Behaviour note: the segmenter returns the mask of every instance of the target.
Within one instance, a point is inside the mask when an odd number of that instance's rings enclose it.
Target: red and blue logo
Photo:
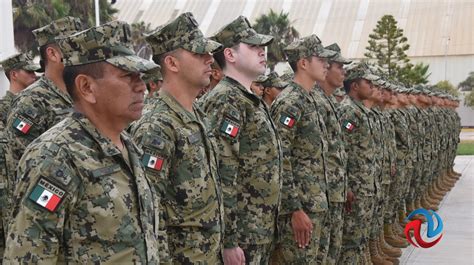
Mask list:
[[[421,208],[415,210],[408,215],[407,218],[409,220],[416,215],[422,215],[426,218],[427,222],[427,227],[426,236],[431,241],[427,242],[421,237],[421,229],[422,221],[418,220],[412,220],[406,224],[404,231],[405,235],[407,239],[412,245],[416,247],[429,248],[435,245],[440,241],[442,237],[443,223],[440,216],[435,212],[431,210]],[[413,230],[413,234],[416,244],[413,240],[412,236],[410,236],[410,230]],[[433,218],[433,216],[436,220],[436,223]]]

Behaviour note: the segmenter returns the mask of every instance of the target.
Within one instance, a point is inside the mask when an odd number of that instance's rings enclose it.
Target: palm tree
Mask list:
[[[76,1],[54,0],[13,0],[13,10],[14,32],[15,45],[20,52],[32,51],[37,54],[37,48],[32,31],[49,23],[54,20],[67,16],[73,16],[81,19],[85,28],[94,25],[95,15],[93,0]],[[113,15],[117,12],[107,0],[100,0],[100,21],[103,23],[113,20]]]
[[[282,62],[286,60],[284,52],[284,48],[290,43],[299,37],[298,31],[291,25],[292,23],[289,19],[289,13],[284,13],[282,10],[279,14],[270,9],[270,11],[268,14],[264,14],[257,18],[254,27],[257,32],[270,35],[274,37],[273,42],[269,45],[267,53],[268,66],[272,72],[275,66],[278,62]]]

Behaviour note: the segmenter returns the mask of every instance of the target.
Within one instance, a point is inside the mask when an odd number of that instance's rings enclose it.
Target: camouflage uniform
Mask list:
[[[353,204],[352,211],[345,214],[344,223],[342,253],[338,263],[345,264],[356,264],[363,261],[362,256],[364,252],[364,246],[368,243],[369,231],[369,225],[373,216],[374,198],[380,187],[376,187],[376,169],[374,168],[376,148],[373,136],[373,130],[372,125],[369,120],[370,110],[365,107],[362,102],[346,97],[340,104],[338,111],[348,158],[347,165],[347,170],[348,188],[354,193],[356,200]],[[377,78],[370,74],[363,68],[356,67],[348,72],[347,80],[353,80],[357,78],[363,78],[371,81]]]
[[[122,151],[107,137],[103,135],[85,115],[76,112],[51,128],[31,143],[26,150],[18,166],[18,182],[15,186],[14,199],[19,202],[13,209],[13,218],[9,224],[7,244],[4,257],[7,263],[37,263],[44,264],[57,263],[61,264],[74,263],[129,263],[158,264],[158,241],[156,237],[159,224],[158,200],[145,176],[143,167],[140,162],[141,151],[124,131],[119,135],[124,147]],[[105,61],[125,71],[136,70],[142,72],[156,68],[157,65],[135,56],[128,41],[130,26],[122,22],[113,22],[75,34],[59,41],[66,67]],[[112,53],[103,52],[113,46],[120,46],[122,50]],[[102,89],[114,89],[112,86]]]
[[[29,144],[47,130],[69,115],[72,110],[72,101],[69,95],[64,91],[62,91],[50,80],[44,76],[17,95],[17,97],[13,100],[6,124],[5,133],[8,142],[7,155],[7,165],[9,172],[7,183],[8,191],[13,192],[15,183],[15,169],[28,144]],[[48,25],[33,31],[40,47],[54,42],[54,36],[64,37],[80,29],[80,20],[72,17],[68,17],[54,21]],[[8,198],[12,197],[7,194]]]
[[[275,126],[271,118],[265,103],[235,80],[226,75],[215,88],[199,99],[199,103],[210,119],[210,128],[214,129],[219,155],[219,166],[224,197],[225,223],[224,248],[241,247],[249,264],[267,264],[275,239],[278,212],[280,201],[281,177],[281,149]],[[241,42],[252,45],[267,45],[272,40],[271,36],[258,34],[253,30],[245,17],[241,16],[221,29],[213,38],[227,47],[231,47]]]
[[[21,69],[27,71],[38,71],[40,68],[40,66],[33,63],[30,55],[23,53],[21,54],[16,54],[7,58],[1,62],[0,62],[5,72],[17,69]],[[0,118],[4,128],[7,119],[7,115],[9,111],[12,102],[15,96],[12,92],[8,90],[5,95],[0,101]]]
[[[217,167],[217,158],[214,146],[211,141],[213,137],[210,131],[204,114],[195,106],[192,113],[184,109],[179,102],[163,90],[158,97],[151,99],[145,108],[143,117],[133,124],[131,131],[135,140],[144,150],[142,161],[146,169],[146,174],[161,197],[161,202],[166,229],[170,254],[173,264],[208,264],[212,265],[222,263],[223,207],[220,183]],[[221,44],[203,38],[191,13],[185,13],[147,37],[155,56],[183,47],[195,53],[210,53],[220,48]],[[170,47],[165,45],[174,39],[180,40]],[[189,37],[188,33],[194,31],[196,35]]]

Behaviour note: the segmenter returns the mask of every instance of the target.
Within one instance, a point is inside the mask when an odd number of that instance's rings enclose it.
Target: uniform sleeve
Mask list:
[[[9,225],[4,260],[5,264],[22,264],[26,263],[37,264],[56,264],[59,256],[64,252],[64,235],[68,233],[65,227],[65,223],[69,212],[78,198],[80,183],[68,164],[56,162],[67,160],[65,154],[53,155],[39,151],[33,150],[21,159],[18,171],[19,181],[14,192],[14,200],[19,202],[13,209],[13,217]]]
[[[281,208],[281,214],[288,214],[302,208],[302,204],[297,193],[300,189],[299,185],[293,173],[293,168],[304,168],[304,165],[296,166],[295,163],[299,163],[305,161],[302,159],[298,159],[294,154],[302,154],[306,152],[297,150],[301,147],[303,147],[295,142],[299,140],[296,136],[301,116],[301,112],[297,111],[294,111],[296,108],[276,103],[278,104],[273,105],[271,111],[272,118],[276,125],[281,142],[283,157],[283,167],[282,174],[283,178]]]
[[[133,137],[135,141],[142,149],[144,153],[142,158],[142,162],[144,166],[146,175],[153,185],[154,189],[160,198],[159,213],[160,220],[158,234],[158,253],[160,264],[171,264],[171,257],[168,245],[167,224],[170,217],[167,211],[167,206],[173,203],[173,196],[167,193],[169,184],[170,186],[169,174],[174,151],[173,145],[169,135],[159,128],[155,127],[148,123],[132,126]]]
[[[245,126],[244,122],[245,118],[245,111],[235,107],[240,104],[226,105],[226,102],[217,100],[210,100],[206,102],[200,102],[202,109],[206,112],[209,119],[210,127],[215,137],[219,155],[219,171],[221,178],[223,196],[225,229],[224,234],[224,248],[230,248],[238,246],[239,229],[237,223],[239,216],[237,204],[237,197],[241,190],[239,179],[239,161],[242,159],[239,154],[240,150],[240,137],[241,131]]]

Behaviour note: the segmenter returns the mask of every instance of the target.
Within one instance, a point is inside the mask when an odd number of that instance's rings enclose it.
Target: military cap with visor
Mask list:
[[[291,44],[284,48],[285,53],[289,62],[295,62],[303,58],[307,58],[312,56],[316,56],[322,58],[331,58],[338,54],[334,51],[324,48],[320,39],[314,34],[309,36],[299,39],[291,43]]]
[[[340,47],[339,47],[337,43],[334,43],[326,47],[325,48],[325,49],[334,51],[335,53],[336,51],[336,55],[330,58],[330,61],[342,64],[348,64],[352,63],[352,61],[347,59],[346,58],[342,56]]]
[[[71,66],[82,65],[104,61],[109,63],[123,70],[130,72],[147,72],[155,69],[159,66],[152,62],[139,57],[135,54],[131,40],[130,24],[120,21],[113,21],[108,23],[82,31],[64,38],[58,39],[58,43],[63,53],[63,62],[65,66]]]
[[[54,21],[47,25],[32,31],[33,35],[34,35],[39,47],[56,42],[56,38],[62,38],[77,32],[83,30],[82,24],[80,19],[78,18],[68,16]]]
[[[204,37],[204,35],[198,27],[198,24],[191,12],[186,12],[177,17],[177,18],[162,26],[150,34],[146,36],[146,40],[151,46],[153,51],[153,55],[159,55],[181,48],[194,53],[203,54],[213,53],[219,51],[223,46],[219,43]]]
[[[278,89],[283,89],[289,84],[280,78],[276,72],[272,72],[266,77],[268,77],[266,81],[262,83],[263,87],[266,88],[270,87],[274,87]]]
[[[25,53],[19,53],[21,54],[16,54],[5,59],[1,62],[0,63],[5,72],[6,71],[15,70],[15,69],[28,71],[36,71],[40,70],[40,66],[34,63],[30,55]]]
[[[240,16],[222,28],[211,38],[223,44],[224,48],[229,48],[241,43],[252,45],[265,46],[269,45],[273,41],[273,37],[269,35],[260,34],[255,31],[246,17]]]
[[[350,80],[361,79],[365,79],[372,82],[378,80],[379,76],[374,75],[367,64],[363,62],[359,62],[361,63],[355,63],[349,66],[346,70],[346,76],[345,80],[350,81]]]

